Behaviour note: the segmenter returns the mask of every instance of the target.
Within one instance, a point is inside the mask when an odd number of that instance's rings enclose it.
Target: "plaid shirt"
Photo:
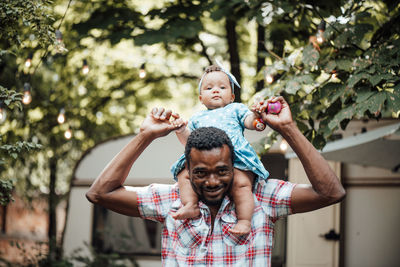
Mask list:
[[[252,220],[252,226],[250,235],[238,238],[227,231],[237,223],[234,203],[226,196],[215,219],[213,232],[211,232],[211,218],[209,209],[204,203],[199,202],[201,214],[200,218],[185,220],[175,220],[171,217],[171,213],[177,210],[181,205],[179,197],[179,190],[177,185],[166,185],[154,184],[137,190],[139,209],[142,218],[157,221],[163,223],[162,238],[162,266],[271,266],[271,252],[273,241],[274,223],[279,218],[291,214],[290,204],[292,191],[295,185],[291,183],[273,179],[268,179],[267,181],[261,180],[255,185],[255,208]]]

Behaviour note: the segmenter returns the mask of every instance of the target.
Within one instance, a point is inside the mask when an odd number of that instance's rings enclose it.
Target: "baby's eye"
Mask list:
[[[226,87],[225,86],[221,86],[221,89],[226,89]]]

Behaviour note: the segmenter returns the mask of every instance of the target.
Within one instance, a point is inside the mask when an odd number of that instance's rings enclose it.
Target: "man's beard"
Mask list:
[[[199,200],[200,200],[205,204],[208,206],[220,206],[226,194],[224,194],[222,198],[221,196],[221,199],[215,200],[208,200],[204,198],[205,197],[201,195],[197,195],[199,196]]]
[[[201,201],[208,206],[220,206],[225,197],[225,195],[226,197],[231,190],[231,188],[233,183],[233,179],[232,179],[229,185],[226,186],[227,188],[226,192],[224,193],[220,199],[214,200],[209,200],[204,197],[204,194],[197,193],[200,192],[198,191],[203,192],[203,190],[201,187],[200,189],[195,186],[197,185],[193,185],[195,184],[191,182],[192,187],[195,192],[199,198],[200,202]]]

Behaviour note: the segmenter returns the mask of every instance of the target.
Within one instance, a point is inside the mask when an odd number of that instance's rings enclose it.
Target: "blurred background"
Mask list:
[[[397,266],[400,262],[398,252],[400,235],[396,227],[400,224],[399,124],[400,106],[400,3],[394,0],[367,1],[359,0],[337,1],[260,1],[256,0],[212,1],[105,0],[91,1],[57,0],[14,0],[0,2],[0,228],[0,264],[7,266],[75,266],[160,266],[159,225],[116,215],[102,208],[93,206],[83,197],[86,190],[112,156],[138,131],[141,122],[154,105],[169,108],[188,118],[203,107],[198,102],[197,84],[205,68],[219,59],[235,76],[243,88],[235,90],[235,101],[251,105],[254,99],[283,95],[288,102],[298,126],[315,147],[323,151],[345,186],[348,193],[344,203],[311,214],[292,216],[278,224],[272,266]],[[273,177],[302,183],[302,169],[280,136],[271,130],[259,134],[245,133]],[[169,139],[155,145],[153,150],[138,163],[144,174],[129,176],[128,184],[139,186],[154,182],[172,183],[169,167],[183,150],[172,134]],[[156,160],[160,150],[164,157]]]

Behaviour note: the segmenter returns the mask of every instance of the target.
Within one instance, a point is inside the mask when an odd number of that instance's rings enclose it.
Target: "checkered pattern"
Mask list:
[[[251,233],[247,236],[239,238],[227,232],[237,221],[234,204],[228,197],[225,198],[215,219],[213,233],[211,233],[211,219],[208,207],[200,202],[201,217],[190,220],[174,220],[170,215],[180,207],[179,190],[177,185],[164,185],[154,184],[144,188],[138,189],[138,196],[139,210],[142,218],[153,220],[163,223],[162,238],[162,258],[163,266],[271,266],[271,252],[273,241],[274,223],[281,217],[291,214],[290,203],[290,197],[295,184],[273,179],[262,180],[255,186],[255,211],[253,216]]]

